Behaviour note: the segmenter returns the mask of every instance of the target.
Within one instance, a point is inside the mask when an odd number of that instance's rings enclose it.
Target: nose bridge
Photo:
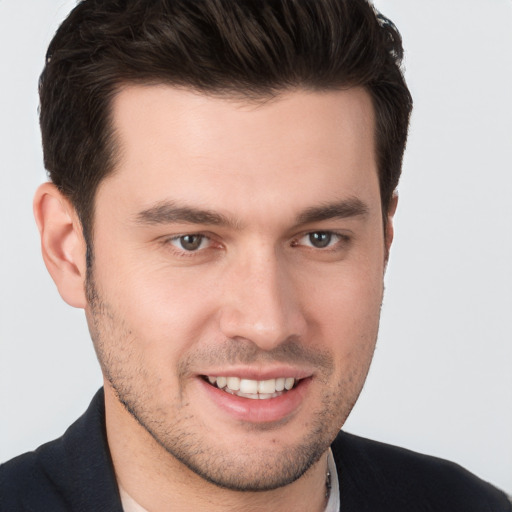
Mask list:
[[[229,276],[224,282],[226,287],[223,291],[225,299],[221,317],[221,329],[224,335],[230,338],[243,338],[251,341],[264,350],[270,350],[292,336],[300,336],[303,329],[303,321],[297,296],[294,292],[293,280],[284,262],[273,247],[260,247],[255,250],[247,252],[230,265]]]

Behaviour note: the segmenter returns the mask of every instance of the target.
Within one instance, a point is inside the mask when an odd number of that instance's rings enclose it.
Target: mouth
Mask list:
[[[255,400],[267,400],[280,397],[295,388],[302,380],[290,377],[282,377],[264,380],[256,380],[246,379],[234,376],[203,376],[203,379],[212,386],[229,394],[244,398]]]
[[[224,375],[215,373],[198,375],[198,381],[202,384],[199,389],[203,389],[206,393],[207,400],[203,405],[208,408],[210,403],[216,404],[217,409],[224,412],[217,418],[225,418],[224,413],[227,413],[227,417],[245,424],[271,426],[282,425],[297,415],[303,408],[305,401],[309,395],[313,378],[312,372],[301,369],[274,369],[271,375],[269,370],[257,372],[243,367],[238,374],[237,370],[226,371]]]

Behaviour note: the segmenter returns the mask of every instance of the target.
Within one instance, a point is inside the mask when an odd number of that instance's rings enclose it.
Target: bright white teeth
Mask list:
[[[246,379],[241,379],[240,382],[240,392],[248,394],[257,394],[258,392],[258,381]]]
[[[276,388],[276,380],[274,379],[269,379],[271,380],[258,381],[258,393],[263,394],[271,394],[275,392]]]
[[[244,398],[253,399],[259,399],[259,395],[257,394],[249,393],[237,392],[236,395]]]
[[[296,382],[294,378],[282,378],[263,380],[240,379],[239,377],[229,376],[231,377],[219,376],[208,376],[208,381],[212,384],[225,391],[242,397],[254,399],[263,399],[274,398],[281,395],[283,391],[292,389]]]
[[[285,388],[285,378],[277,378],[275,381],[275,391],[280,392],[284,390]]]
[[[227,386],[230,390],[235,391],[239,391],[240,389],[240,379],[237,377],[228,377],[227,380]]]

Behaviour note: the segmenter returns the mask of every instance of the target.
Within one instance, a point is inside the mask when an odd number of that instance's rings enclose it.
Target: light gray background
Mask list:
[[[454,460],[511,493],[512,489],[512,73],[512,0],[377,0],[376,5],[397,24],[403,35],[406,48],[406,74],[416,102],[401,186],[395,243],[391,254],[380,339],[367,385],[346,427],[349,431]],[[4,460],[58,436],[85,408],[102,381],[82,312],[63,304],[40,259],[38,235],[32,219],[31,202],[35,188],[44,178],[37,119],[37,80],[51,35],[75,2],[52,0],[0,0],[0,415],[0,460]]]

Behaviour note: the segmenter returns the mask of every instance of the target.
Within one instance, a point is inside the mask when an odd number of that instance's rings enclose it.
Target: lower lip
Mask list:
[[[206,382],[203,378],[199,377],[199,380],[203,388],[213,402],[220,408],[225,411],[233,418],[241,421],[255,423],[268,423],[281,421],[294,414],[300,407],[304,399],[306,391],[311,381],[310,378],[303,379],[292,389],[275,398],[263,399],[250,399],[241,397],[225,392]]]

